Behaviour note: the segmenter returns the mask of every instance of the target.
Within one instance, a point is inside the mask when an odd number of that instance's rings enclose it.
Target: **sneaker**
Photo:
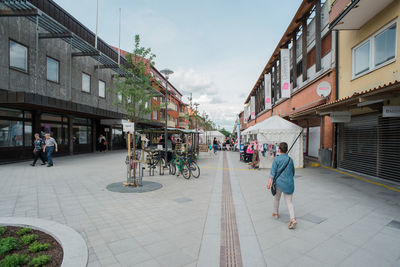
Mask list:
[[[36,165],[32,163],[32,164],[29,165],[34,166]]]
[[[296,220],[292,220],[294,221],[290,221],[288,228],[291,229],[295,229],[297,224]]]
[[[52,167],[53,165],[48,164],[47,167]]]
[[[46,163],[44,162],[42,163],[40,164],[42,165],[46,165]]]

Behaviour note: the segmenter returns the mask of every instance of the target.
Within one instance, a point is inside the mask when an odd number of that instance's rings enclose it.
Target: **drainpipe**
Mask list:
[[[335,100],[338,100],[339,86],[339,81],[338,83],[339,75],[339,33],[337,29],[335,32]],[[339,132],[337,123],[335,123],[334,126],[334,152],[333,167],[336,168],[338,167],[338,138]]]

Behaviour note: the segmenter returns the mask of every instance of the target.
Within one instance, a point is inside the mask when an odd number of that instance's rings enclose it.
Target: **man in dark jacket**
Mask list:
[[[31,166],[35,166],[36,163],[39,157],[40,157],[41,161],[42,159],[42,164],[40,165],[44,165],[46,164],[42,153],[44,144],[44,142],[40,137],[38,133],[35,133],[34,138],[35,136],[35,139],[33,143],[34,147],[33,154],[34,152],[34,160]]]

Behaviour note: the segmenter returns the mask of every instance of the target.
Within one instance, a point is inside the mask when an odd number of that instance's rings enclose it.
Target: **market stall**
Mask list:
[[[204,131],[206,132],[202,132],[199,136],[200,140],[200,144],[212,144],[215,137],[221,144],[223,143],[225,139],[225,135],[218,131]]]
[[[277,146],[282,142],[286,142],[290,148],[293,145],[289,155],[292,159],[296,168],[303,167],[303,145],[302,128],[295,124],[278,116],[272,116],[264,121],[249,128],[245,135],[247,136],[254,135],[258,143],[258,147],[260,156],[259,168],[271,168],[277,151]]]

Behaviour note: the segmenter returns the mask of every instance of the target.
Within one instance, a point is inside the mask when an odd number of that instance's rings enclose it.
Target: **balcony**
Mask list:
[[[179,112],[179,117],[181,118],[185,118],[186,117],[186,113],[184,112]]]
[[[176,123],[174,121],[168,120],[167,123],[167,127],[174,128],[176,127]]]
[[[394,1],[392,0],[378,0],[380,1],[372,0],[352,0],[338,0],[331,6],[330,19],[330,28],[334,30],[358,30],[371,19],[384,9],[386,7]]]
[[[170,102],[169,101],[167,106],[168,110],[171,110],[176,111],[176,105]],[[162,102],[160,103],[161,109],[165,109],[165,102]]]
[[[188,122],[186,122],[180,121],[179,123],[179,127],[183,127],[181,128],[188,129],[189,127],[189,126]]]

